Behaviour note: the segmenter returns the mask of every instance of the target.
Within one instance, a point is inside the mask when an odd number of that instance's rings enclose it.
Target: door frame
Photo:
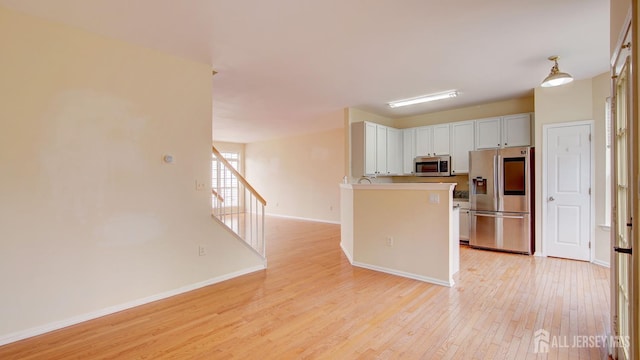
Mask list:
[[[590,247],[589,252],[589,262],[593,263],[595,256],[595,197],[593,193],[594,189],[595,169],[594,143],[593,138],[594,120],[581,120],[577,121],[571,121],[558,123],[546,124],[542,124],[542,150],[539,156],[541,157],[541,196],[540,200],[541,210],[541,248],[540,253],[536,250],[537,255],[546,257],[547,241],[546,235],[547,221],[547,202],[544,200],[548,198],[547,173],[547,165],[546,155],[548,152],[548,140],[547,133],[549,129],[571,126],[576,126],[589,125],[590,132],[591,136],[590,141],[590,186],[591,192],[589,202],[590,211],[589,222],[589,227],[588,231]]]

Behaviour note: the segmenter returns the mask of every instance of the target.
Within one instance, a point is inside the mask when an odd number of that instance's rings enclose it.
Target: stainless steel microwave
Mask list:
[[[414,163],[414,171],[416,176],[441,177],[451,176],[451,157],[448,155],[444,155],[440,156],[419,156],[415,158]]]

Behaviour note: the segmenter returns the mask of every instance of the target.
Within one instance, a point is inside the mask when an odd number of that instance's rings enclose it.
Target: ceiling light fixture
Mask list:
[[[550,73],[543,81],[541,85],[543,87],[552,87],[562,85],[569,83],[573,81],[573,77],[567,73],[561,72],[559,70],[557,61],[559,57],[557,56],[551,56],[547,59],[555,63],[551,69]]]
[[[457,90],[448,90],[448,91],[430,94],[425,95],[417,97],[399,100],[393,101],[388,103],[389,108],[394,108],[404,106],[417,104],[427,102],[445,99],[452,98],[456,97],[458,94]]]

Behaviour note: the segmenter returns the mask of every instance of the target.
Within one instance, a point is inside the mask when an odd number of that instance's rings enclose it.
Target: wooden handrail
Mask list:
[[[224,164],[249,191],[250,191],[263,206],[266,206],[266,201],[247,181],[220,153],[213,145],[212,147],[212,151],[216,158]]]
[[[217,200],[223,202],[224,202],[224,198],[217,192],[212,188],[212,195],[214,195]]]

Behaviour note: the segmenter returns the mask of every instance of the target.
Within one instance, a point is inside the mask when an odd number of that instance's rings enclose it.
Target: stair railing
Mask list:
[[[266,201],[247,181],[223,156],[216,148],[212,146],[213,160],[217,162],[216,173],[213,178],[212,195],[212,212],[215,218],[225,225],[266,260],[266,249],[264,229]]]

